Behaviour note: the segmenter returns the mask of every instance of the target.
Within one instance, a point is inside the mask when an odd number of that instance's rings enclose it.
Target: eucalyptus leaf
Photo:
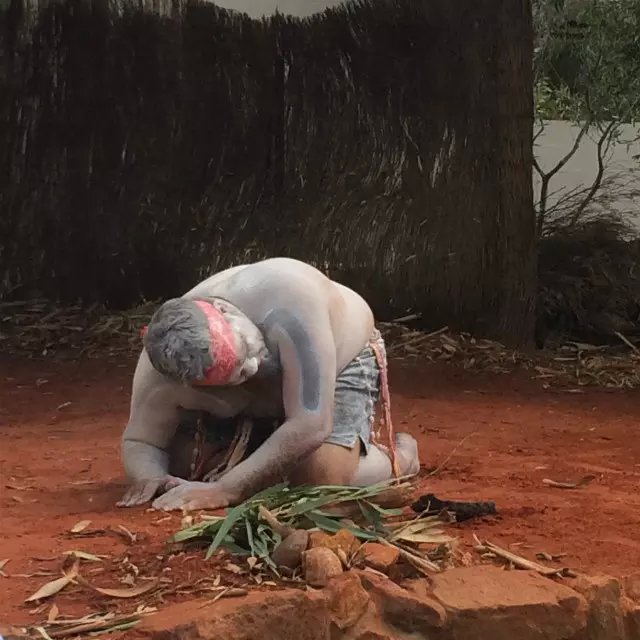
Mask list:
[[[213,555],[230,531],[240,518],[242,518],[247,509],[246,503],[242,503],[229,511],[217,532],[207,551],[205,558],[208,559]]]
[[[355,537],[366,540],[374,540],[379,539],[377,535],[360,528],[353,526],[346,525],[343,523],[317,511],[313,511],[304,515],[308,518],[313,521],[316,526],[327,532],[334,533],[341,530],[349,530]]]

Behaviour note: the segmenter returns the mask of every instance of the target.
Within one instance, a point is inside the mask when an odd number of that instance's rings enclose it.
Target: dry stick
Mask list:
[[[294,531],[294,528],[284,524],[279,521],[274,514],[270,512],[267,508],[260,504],[259,509],[259,518],[265,521],[275,533],[279,534],[284,539]]]
[[[445,466],[451,459],[455,454],[457,450],[461,448],[467,440],[476,434],[478,430],[476,430],[464,437],[452,450],[439,466],[428,474],[427,477],[430,477],[438,474]]]
[[[141,615],[129,615],[118,618],[113,618],[107,621],[104,620],[76,625],[65,629],[55,629],[47,632],[51,638],[62,638],[80,634],[81,633],[107,630],[119,625],[137,622],[141,620]]]
[[[640,355],[640,349],[624,336],[624,335],[617,331],[613,332],[619,339],[633,350],[636,355]]]
[[[587,485],[593,481],[597,477],[594,475],[587,475],[575,482],[560,482],[550,479],[546,478],[542,480],[542,483],[550,487],[564,489],[574,489],[583,487]]]
[[[449,329],[447,325],[438,330],[430,333],[425,334],[421,333],[419,335],[411,337],[404,341],[399,341],[392,344],[389,348],[389,353],[411,345],[417,344],[430,338],[432,338],[447,332]]]
[[[548,577],[560,574],[563,570],[547,567],[539,563],[532,561],[526,559],[502,548],[490,542],[486,541],[475,548],[479,551],[489,551],[501,558],[510,562],[515,566],[524,569],[532,570],[537,572],[544,576]]]
[[[427,575],[434,572],[440,572],[440,567],[431,561],[424,558],[401,547],[396,544],[390,543],[386,539],[379,537],[376,541],[386,546],[397,549],[402,557],[405,559],[416,568]]]
[[[248,594],[248,590],[243,588],[232,588],[229,587],[225,588],[213,598],[203,603],[199,608],[203,608],[211,605],[223,598],[234,597],[240,597],[244,596]]]
[[[412,314],[408,314],[408,315],[397,318],[392,321],[392,324],[401,324],[407,322],[409,322],[415,320],[420,319],[422,314],[418,313],[414,313]]]

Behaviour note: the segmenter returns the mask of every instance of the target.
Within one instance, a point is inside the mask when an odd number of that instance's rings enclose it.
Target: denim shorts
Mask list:
[[[359,439],[366,454],[371,444],[371,434],[375,417],[375,408],[379,397],[380,387],[380,370],[376,356],[371,346],[367,345],[354,360],[353,360],[341,371],[336,380],[334,403],[333,428],[332,432],[325,442],[342,446],[351,449]],[[384,350],[384,342],[379,335],[373,338]]]

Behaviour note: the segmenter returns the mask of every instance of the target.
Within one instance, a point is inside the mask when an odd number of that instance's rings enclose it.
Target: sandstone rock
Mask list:
[[[625,622],[625,629],[628,640],[640,640],[640,605],[639,605],[628,598],[623,597],[622,602],[623,606],[622,606]]]
[[[327,588],[328,594],[328,605],[332,621],[341,630],[351,627],[362,617],[366,610],[370,599],[359,578],[355,573],[347,572],[331,580]]]
[[[376,601],[380,612],[386,621],[398,628],[409,632],[426,631],[443,627],[446,621],[446,612],[440,603],[428,596],[421,597],[402,588],[383,575],[365,570],[358,572],[363,585]]]
[[[323,547],[330,548],[330,541],[332,536],[324,531],[311,531],[309,535],[308,549]]]
[[[305,551],[302,555],[302,559],[305,577],[306,582],[311,586],[316,587],[323,587],[327,585],[330,579],[338,575],[342,574],[343,570],[341,561],[335,553],[326,547],[316,547]]]
[[[428,580],[414,581],[411,593],[380,574],[371,570],[355,571],[333,578],[326,589],[305,591],[286,589],[276,592],[253,591],[241,599],[220,600],[211,606],[201,600],[166,606],[125,634],[133,640],[283,640],[424,640],[428,638],[446,640],[585,640],[587,603],[582,597],[567,587],[535,574],[519,571],[504,571],[494,567],[483,566],[464,569],[455,569],[432,577],[435,591],[447,608],[433,599]],[[640,628],[640,606],[624,598],[629,640],[640,638],[635,634]],[[327,549],[317,549],[316,553],[332,553]]]
[[[309,532],[305,530],[294,530],[275,547],[271,557],[277,566],[286,568],[293,570],[300,566],[302,562],[302,554],[307,548],[309,540]]]
[[[348,530],[342,529],[331,536],[325,532],[321,531],[311,532],[309,540],[309,549],[324,547],[331,550],[342,560],[343,564],[354,554],[358,551],[360,544],[359,540]]]
[[[587,619],[587,603],[583,597],[568,587],[532,572],[515,570],[508,571],[492,566],[477,566],[450,570],[434,575],[432,580],[433,594],[445,608],[448,620],[447,637],[456,640],[559,640],[578,637],[585,631]]]
[[[398,548],[386,546],[378,543],[366,542],[360,549],[357,556],[362,559],[365,564],[381,572],[386,573],[397,563],[400,556]]]
[[[624,619],[621,602],[622,590],[618,580],[609,576],[580,576],[573,584],[574,589],[585,597],[589,605],[589,612],[587,622],[587,640],[623,640],[625,636]]]
[[[640,604],[640,572],[639,572],[626,576],[623,580],[623,586],[626,596],[635,602]]]
[[[203,601],[191,601],[164,607],[157,613],[146,618],[132,630],[126,632],[126,636],[132,640],[209,640],[214,637],[223,640],[326,640],[330,637],[330,620],[326,598],[318,592],[307,593],[297,590],[287,589],[279,592],[252,592],[242,599],[219,600],[214,606],[203,606]]]
[[[0,638],[7,640],[14,640],[27,639],[33,636],[29,635],[25,628],[17,627],[10,625],[6,625],[0,622]]]

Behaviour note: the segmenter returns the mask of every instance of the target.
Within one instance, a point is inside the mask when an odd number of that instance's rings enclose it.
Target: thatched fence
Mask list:
[[[452,325],[516,340],[530,337],[535,286],[535,244],[531,186],[531,20],[528,0],[375,0],[353,3],[305,21],[276,16],[259,22],[200,3],[141,4],[132,0],[117,6],[107,0],[5,1],[0,20],[0,299],[38,294],[63,300],[103,301],[116,306],[177,294],[206,274],[244,260],[282,253],[312,262],[366,295],[382,318],[410,310],[422,313],[427,326]]]

